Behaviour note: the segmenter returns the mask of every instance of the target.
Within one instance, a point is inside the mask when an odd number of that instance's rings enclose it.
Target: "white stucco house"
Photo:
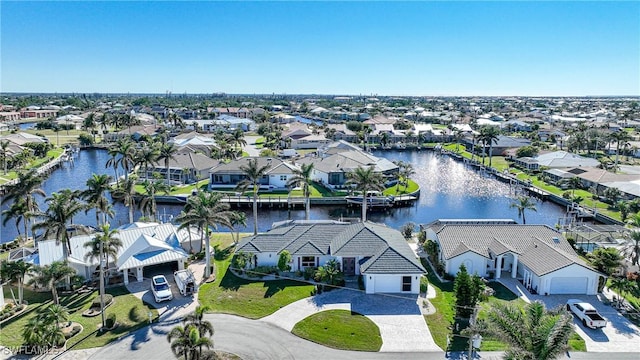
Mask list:
[[[559,294],[573,294],[594,295],[598,293],[599,285],[605,276],[592,268],[579,258],[567,240],[557,231],[545,225],[526,225],[514,224],[513,220],[438,220],[425,227],[427,239],[435,241],[439,247],[439,259],[444,265],[446,273],[455,276],[461,265],[465,265],[469,273],[497,279],[504,277],[517,278],[530,292],[544,295]]]
[[[262,190],[285,189],[290,179],[295,177],[295,171],[298,167],[292,164],[276,158],[266,157],[245,157],[239,159],[233,160],[228,163],[221,163],[209,171],[210,185],[210,189],[221,188],[235,188],[242,180],[246,179],[245,172],[241,169],[248,166],[250,160],[257,160],[257,164],[258,168],[267,167],[265,174],[259,182]]]
[[[303,271],[308,268],[318,268],[333,259],[337,260],[345,276],[363,275],[366,293],[419,293],[420,276],[427,273],[399,231],[382,225],[369,222],[352,224],[334,221],[287,221],[280,223],[276,223],[272,229],[265,233],[244,238],[238,246],[237,251],[242,251],[252,256],[252,266],[277,266],[280,253],[286,249],[292,255],[291,271]]]
[[[147,223],[133,223],[120,228],[115,236],[121,240],[123,245],[117,256],[117,260],[109,265],[109,270],[124,273],[124,283],[129,284],[129,276],[135,277],[138,282],[143,281],[143,271],[146,266],[174,263],[178,269],[184,269],[184,263],[188,258],[188,253],[181,247],[189,244],[189,236],[186,230],[178,231],[176,226],[169,224]],[[83,246],[96,235],[81,235],[70,238],[71,254],[67,258],[69,265],[75,269],[80,276],[90,279],[98,267],[98,261],[94,259],[86,259],[85,257],[90,249]],[[38,253],[31,259],[35,264],[43,266],[48,265],[55,261],[64,261],[63,245],[55,240],[38,241]]]

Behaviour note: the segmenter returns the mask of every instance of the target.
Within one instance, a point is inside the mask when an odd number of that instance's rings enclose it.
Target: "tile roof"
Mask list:
[[[344,223],[323,223],[306,222],[282,225],[265,233],[246,238],[238,245],[238,251],[253,252],[280,252],[287,249],[292,255],[303,256],[321,256],[325,255],[349,257],[370,257],[364,264],[371,273],[385,273],[389,274],[406,273],[422,273],[426,272],[402,236],[398,231],[379,224],[367,223],[348,224]]]

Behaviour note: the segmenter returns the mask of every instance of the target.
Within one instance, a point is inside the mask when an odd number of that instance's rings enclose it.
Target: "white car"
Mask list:
[[[152,278],[152,284],[151,289],[156,303],[163,301],[167,301],[172,300],[173,297],[170,285],[164,275],[157,275]]]

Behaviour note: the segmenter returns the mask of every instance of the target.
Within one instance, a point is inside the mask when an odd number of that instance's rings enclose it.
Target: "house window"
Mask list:
[[[411,291],[412,283],[411,276],[403,276],[402,279],[402,291]]]
[[[315,257],[311,256],[303,256],[301,262],[302,267],[315,267],[316,263],[315,261]]]
[[[287,175],[280,175],[280,181],[287,181]]]

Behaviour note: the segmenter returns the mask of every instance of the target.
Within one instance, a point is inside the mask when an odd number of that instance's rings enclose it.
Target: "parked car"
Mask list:
[[[152,278],[152,284],[151,289],[156,303],[172,300],[173,296],[171,290],[171,288],[165,276],[163,275],[157,275]]]
[[[567,310],[571,312],[579,318],[582,322],[584,326],[594,329],[602,328],[606,326],[607,322],[598,312],[592,305],[588,303],[578,299],[568,299],[566,306]]]

